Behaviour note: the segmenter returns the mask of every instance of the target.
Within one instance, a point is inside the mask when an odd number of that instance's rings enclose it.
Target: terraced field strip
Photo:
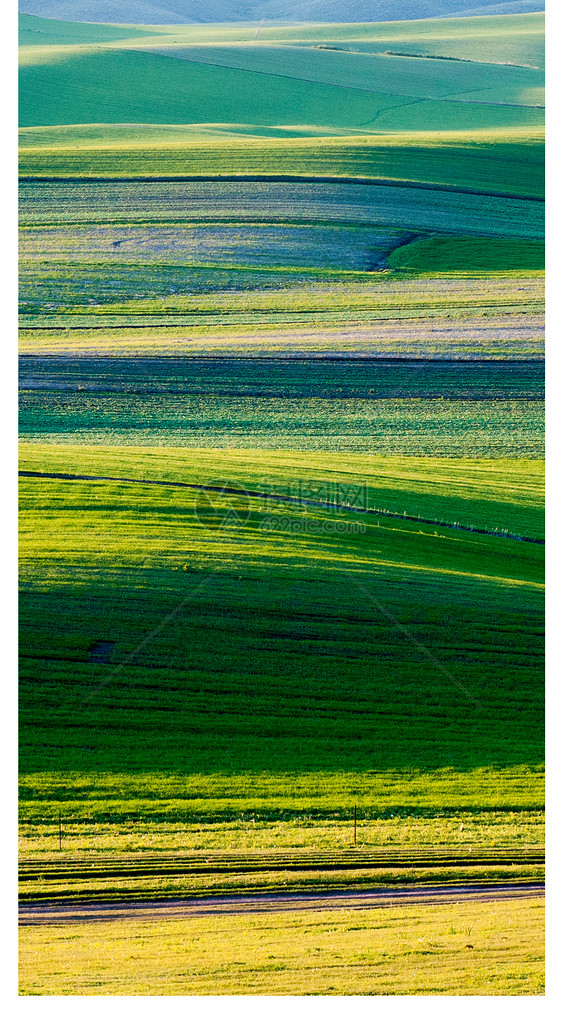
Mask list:
[[[157,177],[233,177],[245,179],[250,177],[321,178],[409,181],[505,194],[544,196],[544,140],[539,133],[489,134],[440,134],[438,144],[432,134],[406,134],[395,139],[379,135],[374,143],[362,138],[338,138],[335,143],[323,138],[300,138],[294,143],[286,139],[249,138],[241,141],[241,135],[203,140],[190,136],[170,134],[170,128],[155,136],[151,127],[122,128],[106,125],[100,128],[84,127],[25,129],[20,132],[20,169],[23,179],[78,178],[84,181],[92,177],[110,178],[125,175],[136,180]]]
[[[239,496],[291,504],[303,507],[310,506],[378,516],[386,518],[469,532],[475,534],[504,538],[541,545],[546,544],[544,539],[502,531],[494,531],[442,520],[425,519],[421,517],[374,508],[357,506],[324,500],[304,499],[300,497],[234,487],[205,485],[168,480],[130,478],[64,473],[52,473],[28,471],[23,470],[18,473],[20,477],[74,481],[110,482],[166,487],[182,488],[228,496]]]

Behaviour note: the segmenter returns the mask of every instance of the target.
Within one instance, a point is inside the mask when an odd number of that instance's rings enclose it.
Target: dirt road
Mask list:
[[[150,920],[169,918],[197,918],[206,916],[235,915],[290,911],[355,910],[406,905],[435,904],[457,904],[465,902],[493,902],[544,896],[544,884],[538,882],[529,884],[473,885],[461,887],[442,887],[383,889],[367,891],[309,892],[296,893],[223,896],[191,899],[125,903],[63,905],[59,904],[25,904],[20,906],[20,925],[63,925],[87,921],[135,919]]]

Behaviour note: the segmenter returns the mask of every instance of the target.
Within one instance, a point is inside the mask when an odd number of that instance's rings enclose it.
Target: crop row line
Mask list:
[[[545,851],[542,845],[519,848],[505,847],[476,847],[466,846],[462,851],[429,846],[415,848],[385,847],[365,848],[364,846],[333,849],[270,849],[245,852],[242,858],[239,851],[230,852],[224,851],[215,852],[209,851],[179,853],[174,851],[131,854],[124,856],[82,853],[78,855],[48,858],[24,857],[20,860],[20,867],[30,869],[48,866],[69,868],[75,865],[81,869],[112,864],[160,864],[184,862],[205,864],[211,861],[217,863],[275,861],[326,861],[334,859],[344,861],[363,859],[455,859],[463,858],[521,860],[528,857],[544,861]]]

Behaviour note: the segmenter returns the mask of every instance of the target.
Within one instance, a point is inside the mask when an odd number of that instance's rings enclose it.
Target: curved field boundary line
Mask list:
[[[237,915],[285,911],[343,909],[363,909],[409,905],[456,904],[460,902],[487,902],[544,897],[544,882],[524,884],[470,885],[459,887],[449,887],[339,892],[318,892],[294,893],[202,898],[192,900],[115,903],[98,904],[94,903],[60,904],[20,904],[19,913],[20,925],[62,924],[96,920],[116,920],[129,918],[146,919],[160,919],[164,917],[188,918],[221,915]]]
[[[143,479],[138,478],[101,476],[66,473],[50,473],[30,471],[19,471],[18,475],[23,478],[38,478],[71,481],[99,481],[191,489],[196,491],[215,493],[220,495],[243,496],[264,501],[271,501],[301,506],[310,506],[352,512],[444,528],[476,534],[508,539],[540,545],[546,544],[544,539],[504,532],[487,530],[452,522],[439,521],[373,508],[361,507],[320,500],[307,499],[280,494],[233,487],[205,485],[169,480]]]
[[[265,174],[209,174],[205,175],[143,176],[101,176],[89,175],[85,176],[57,175],[20,175],[20,182],[33,183],[57,182],[68,183],[152,183],[240,182],[308,183],[358,185],[436,191],[462,195],[471,195],[521,201],[531,201],[545,204],[545,197],[457,186],[450,184],[436,184],[419,181],[399,180],[374,177],[360,177]]]

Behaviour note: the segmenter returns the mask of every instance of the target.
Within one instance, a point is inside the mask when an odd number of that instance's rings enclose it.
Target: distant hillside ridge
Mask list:
[[[269,21],[356,22],[378,22],[492,14],[510,14],[539,12],[545,9],[545,1],[521,0],[499,3],[490,1],[478,4],[464,0],[349,0],[345,5],[339,0],[242,0],[161,0],[157,3],[146,0],[20,0],[19,9],[21,13],[64,20],[124,24],[172,24],[256,21],[264,19]]]

